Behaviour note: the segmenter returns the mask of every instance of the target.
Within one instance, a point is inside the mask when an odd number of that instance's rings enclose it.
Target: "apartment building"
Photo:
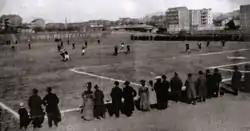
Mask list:
[[[189,30],[190,28],[190,20],[189,11],[187,7],[177,7],[175,8],[169,8],[167,12],[166,13],[166,21],[167,25],[166,23],[169,32],[178,32],[182,30]]]
[[[240,21],[241,29],[244,30],[250,30],[250,5],[241,5],[240,8]]]
[[[193,30],[197,30],[199,26],[200,28],[201,24],[201,11],[199,10],[190,10],[190,14],[189,12],[190,16],[190,29]]]
[[[201,26],[206,26],[214,24],[213,23],[212,9],[210,8],[208,9],[203,9],[199,10],[201,11]]]

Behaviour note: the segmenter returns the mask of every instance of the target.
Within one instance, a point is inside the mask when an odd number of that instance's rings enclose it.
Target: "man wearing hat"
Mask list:
[[[134,108],[134,98],[137,94],[135,90],[130,86],[130,82],[128,81],[127,80],[124,84],[125,86],[123,90],[124,105],[123,106],[124,110],[124,114],[129,117],[133,114]]]
[[[232,83],[232,89],[234,90],[236,97],[238,95],[238,91],[241,86],[241,83],[242,75],[240,71],[238,71],[238,67],[236,65],[234,68],[234,72],[232,78],[231,85]]]
[[[100,90],[98,85],[95,85],[94,100],[94,114],[95,118],[100,119],[100,117],[104,118],[105,116],[104,117],[105,113],[105,110],[104,97],[103,91]]]
[[[162,75],[162,80],[161,87],[162,85],[161,89],[162,87],[161,91],[161,95],[163,100],[164,100],[163,105],[163,109],[166,109],[168,107],[169,93],[170,95],[169,90],[170,84],[168,80],[167,79],[166,75]]]
[[[120,116],[120,113],[122,105],[122,100],[123,94],[122,89],[119,88],[119,82],[117,81],[114,82],[115,87],[113,88],[112,89],[112,90],[110,95],[112,99],[113,113],[111,115],[112,117],[114,113],[117,118]]]
[[[177,103],[180,99],[181,97],[181,94],[182,90],[181,90],[183,85],[182,81],[179,76],[178,73],[175,72],[174,76],[171,80],[170,82],[172,94],[174,98],[174,99]]]
[[[221,74],[220,74],[218,69],[216,67],[214,70],[214,74],[212,76],[212,96],[218,97],[219,95],[219,87],[222,80],[222,78]]]
[[[49,87],[47,89],[47,94],[43,99],[44,105],[46,106],[46,110],[48,118],[48,124],[51,129],[52,125],[52,122],[54,122],[54,125],[57,126],[58,126],[58,122],[62,121],[61,120],[61,116],[60,111],[58,107],[59,99],[56,94],[52,93],[52,89],[53,88]]]
[[[165,103],[164,98],[164,94],[162,92],[164,91],[162,91],[161,76],[157,76],[156,79],[156,83],[154,84],[154,88],[156,93],[157,103],[157,108],[160,109],[164,109],[164,101]]]

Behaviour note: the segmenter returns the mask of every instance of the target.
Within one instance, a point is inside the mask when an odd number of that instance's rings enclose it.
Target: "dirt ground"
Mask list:
[[[12,51],[9,46],[0,46],[0,86],[0,100],[7,105],[16,111],[20,102],[24,102],[27,107],[27,99],[31,94],[32,88],[37,88],[41,97],[45,95],[47,86],[53,86],[53,91],[60,97],[60,109],[63,110],[79,107],[81,103],[81,93],[86,89],[85,85],[89,80],[94,84],[98,84],[105,94],[105,99],[109,99],[109,94],[113,85],[113,81],[103,79],[80,74],[70,71],[73,68],[79,68],[78,71],[92,73],[101,76],[123,80],[127,80],[137,83],[142,79],[148,80],[152,80],[158,75],[166,74],[169,80],[173,76],[174,72],[178,72],[183,81],[186,79],[187,72],[196,74],[200,70],[204,70],[209,67],[241,62],[250,61],[249,55],[249,51],[244,51],[216,54],[210,52],[224,52],[233,50],[246,49],[250,47],[250,43],[238,42],[228,42],[223,49],[219,42],[211,42],[210,50],[205,48],[205,42],[203,45],[204,49],[201,51],[197,51],[197,42],[193,42],[189,41],[192,50],[190,54],[184,53],[185,47],[184,42],[135,41],[129,40],[130,36],[125,33],[116,33],[101,39],[100,46],[93,40],[89,45],[85,55],[81,57],[81,46],[85,43],[76,43],[76,49],[72,49],[71,45],[63,44],[72,58],[68,63],[60,61],[61,58],[57,50],[55,42],[47,43],[33,43],[30,51],[26,44],[22,44],[16,45],[16,51]],[[244,94],[237,97],[227,95],[219,99],[213,99],[208,102],[192,106],[181,103],[178,104],[172,103],[169,109],[160,112],[155,110],[147,113],[136,112],[132,118],[127,118],[123,116],[119,119],[111,118],[99,121],[85,122],[79,118],[79,112],[74,112],[66,113],[60,127],[51,130],[71,130],[78,131],[82,130],[95,131],[133,131],[137,130],[172,131],[188,131],[229,130],[233,130],[233,128],[243,128],[249,118],[247,111],[250,107],[246,104],[249,98],[248,94]],[[129,55],[122,52],[117,56],[112,55],[114,46],[122,42],[131,46],[132,51]],[[247,58],[243,60],[229,60],[226,56],[243,56]],[[231,77],[231,72],[220,71],[225,79]],[[241,125],[234,125],[241,122],[246,122]],[[48,130],[45,122],[45,128],[42,130]],[[137,90],[137,86],[133,87]]]

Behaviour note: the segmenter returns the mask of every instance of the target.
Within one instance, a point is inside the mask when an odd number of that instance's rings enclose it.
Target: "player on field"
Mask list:
[[[222,47],[226,47],[225,46],[226,41],[224,40],[221,41]]]
[[[85,40],[85,46],[87,49],[88,44],[87,40],[86,42]]]
[[[113,55],[117,56],[118,54],[118,46],[114,46],[114,51]]]
[[[210,43],[209,39],[206,44],[206,47],[209,48]]]
[[[82,46],[82,51],[81,49],[82,55],[82,57],[85,53],[86,46]]]
[[[188,43],[186,43],[186,52],[189,53],[190,53],[190,47]]]
[[[64,61],[68,61],[70,58],[69,54],[65,49],[64,56]]]
[[[75,43],[72,43],[72,49],[75,49]]]
[[[131,51],[130,45],[127,45],[126,47],[127,49],[126,54],[130,53]]]
[[[100,40],[98,39],[97,43],[98,41],[98,44],[100,44]]]
[[[125,45],[124,43],[121,43],[120,48],[121,51],[124,49]]]
[[[202,49],[202,45],[201,42],[198,42],[197,45],[199,51],[203,50]]]

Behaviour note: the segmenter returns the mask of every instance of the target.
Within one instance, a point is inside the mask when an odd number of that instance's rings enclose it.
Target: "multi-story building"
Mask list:
[[[241,5],[240,8],[240,19],[241,29],[244,30],[250,30],[250,5]]]
[[[210,8],[208,9],[203,9],[199,10],[201,11],[201,25],[204,26],[212,25],[213,23],[212,9]]]
[[[167,12],[166,13],[166,18],[167,28],[169,32],[178,32],[182,30],[189,30],[190,28],[190,20],[189,11],[187,7],[178,7],[174,8],[169,8]]]
[[[40,19],[36,19],[31,22],[32,28],[45,28],[45,21],[43,19],[39,18]]]
[[[196,30],[199,29],[197,28],[201,26],[201,11],[199,10],[190,10],[190,27],[192,30]]]

